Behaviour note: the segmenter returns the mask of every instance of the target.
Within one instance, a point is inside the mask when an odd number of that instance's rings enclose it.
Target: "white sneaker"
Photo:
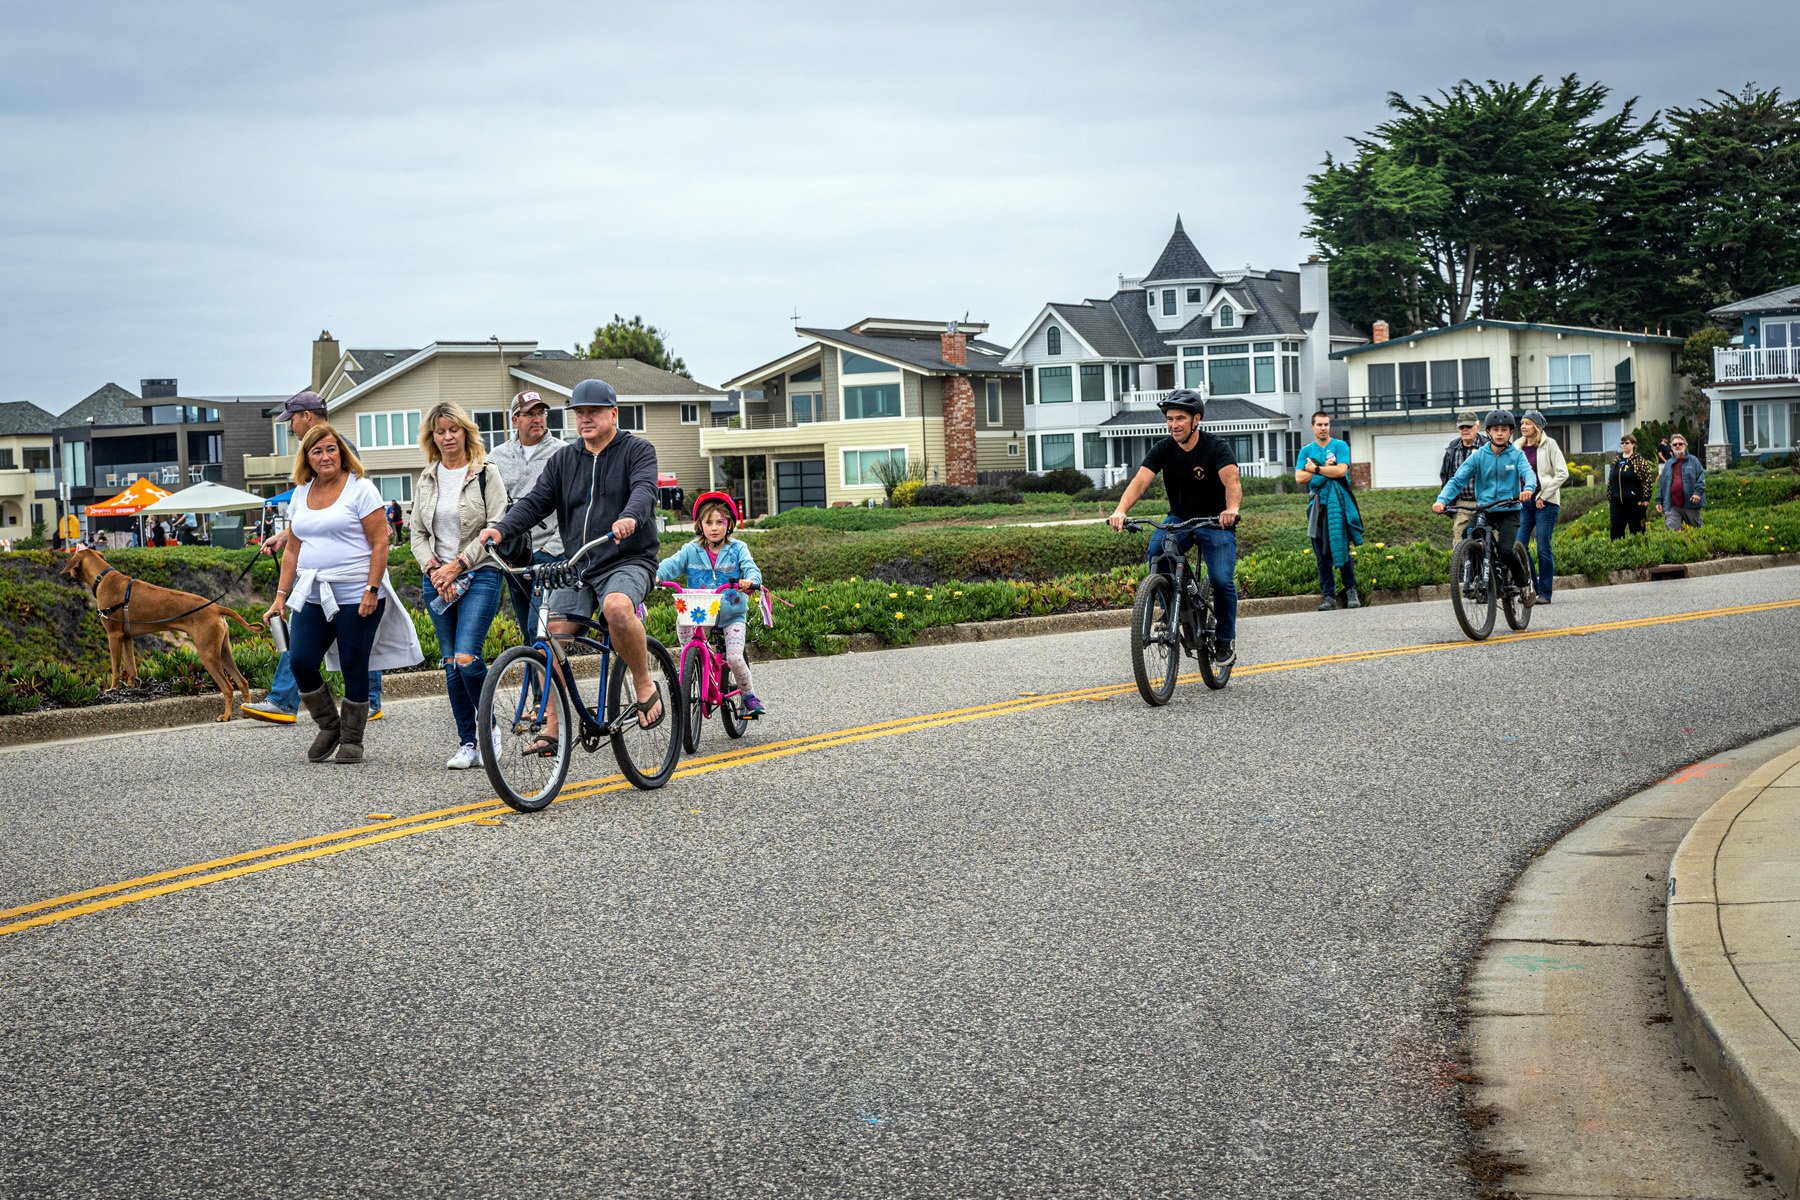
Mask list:
[[[479,758],[476,746],[470,742],[462,745],[456,753],[445,764],[448,769],[455,770],[469,769],[478,764]]]

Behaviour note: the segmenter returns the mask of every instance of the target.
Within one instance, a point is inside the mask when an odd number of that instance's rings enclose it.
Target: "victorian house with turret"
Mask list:
[[[1047,304],[1004,356],[1003,365],[1020,369],[1024,381],[1026,465],[1033,472],[1076,467],[1103,485],[1128,477],[1165,428],[1156,402],[1176,387],[1199,390],[1208,398],[1203,427],[1229,440],[1245,475],[1276,475],[1289,470],[1319,396],[1342,394],[1346,369],[1331,353],[1363,343],[1367,338],[1330,309],[1327,265],[1314,257],[1295,271],[1244,269],[1217,271],[1202,257],[1177,217],[1172,235],[1151,269],[1140,277],[1123,277],[1111,298]]]

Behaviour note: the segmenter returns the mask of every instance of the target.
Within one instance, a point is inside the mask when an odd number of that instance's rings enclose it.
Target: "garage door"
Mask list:
[[[1425,434],[1376,435],[1373,440],[1372,467],[1372,486],[1379,488],[1437,486],[1444,451],[1455,434],[1448,431]]]

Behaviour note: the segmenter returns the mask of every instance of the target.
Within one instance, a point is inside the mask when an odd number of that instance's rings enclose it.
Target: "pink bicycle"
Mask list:
[[[693,626],[679,653],[679,675],[686,718],[683,724],[684,746],[690,754],[698,750],[703,719],[718,713],[725,731],[731,739],[741,738],[756,714],[748,712],[742,703],[743,689],[735,685],[725,651],[722,631],[718,623],[723,594],[735,590],[761,593],[764,624],[772,624],[772,593],[749,581],[716,589],[685,589],[678,583],[666,581],[660,585],[675,591],[678,620]]]

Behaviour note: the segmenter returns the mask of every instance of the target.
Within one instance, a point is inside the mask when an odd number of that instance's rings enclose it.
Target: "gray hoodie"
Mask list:
[[[533,488],[515,500],[497,527],[505,538],[531,529],[553,513],[557,518],[565,553],[572,554],[588,541],[606,532],[622,516],[636,519],[637,530],[622,543],[609,543],[595,548],[581,559],[581,576],[590,579],[625,564],[640,564],[655,572],[660,545],[654,519],[657,471],[655,449],[649,441],[620,429],[599,456],[589,453],[581,441],[574,441],[552,454]]]

